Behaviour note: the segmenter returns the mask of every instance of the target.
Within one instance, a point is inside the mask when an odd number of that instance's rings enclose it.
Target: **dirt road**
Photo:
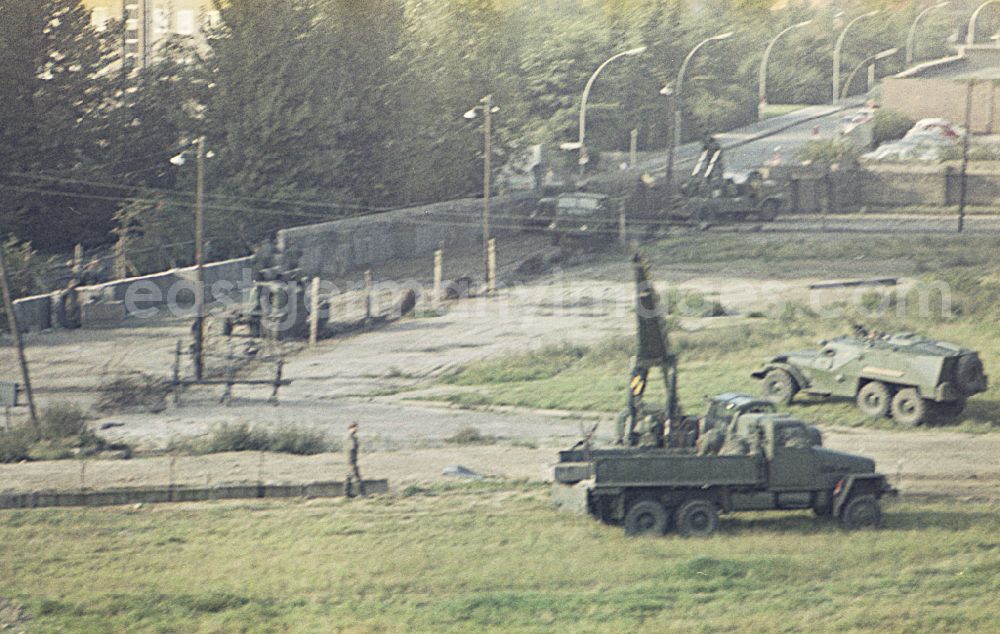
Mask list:
[[[826,432],[825,445],[833,449],[861,453],[875,458],[878,466],[905,495],[945,495],[976,500],[1000,500],[1000,437],[993,435],[971,437],[967,434],[943,432],[923,433],[901,433],[854,429],[836,429]],[[346,470],[345,458],[339,453],[305,457],[249,452],[201,456],[155,457],[130,460],[89,460],[83,467],[83,486],[96,489],[127,486],[162,485],[173,484],[198,485],[243,482],[303,482],[341,478]],[[509,444],[448,446],[392,451],[378,450],[362,454],[361,467],[365,477],[388,478],[393,491],[409,485],[455,479],[442,473],[446,466],[461,465],[483,476],[549,481],[557,450],[571,445],[570,438],[561,443],[552,440],[538,447]],[[81,487],[81,460],[66,460],[0,466],[0,490],[25,491],[53,489],[72,490]],[[378,446],[378,438],[363,438],[363,446]]]

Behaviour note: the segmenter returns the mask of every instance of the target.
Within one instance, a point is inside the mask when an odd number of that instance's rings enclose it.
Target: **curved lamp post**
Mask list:
[[[483,202],[483,224],[484,274],[485,285],[488,290],[493,288],[493,281],[491,275],[491,269],[489,261],[490,223],[491,157],[492,115],[500,110],[492,104],[492,95],[486,95],[479,104],[464,113],[463,117],[470,120],[476,118],[479,111],[483,112],[484,120],[484,139]]]
[[[1000,4],[1000,0],[988,0],[979,6],[975,10],[970,17],[968,26],[966,42],[967,46],[971,46],[975,44],[975,31],[977,19],[982,11],[990,4]]]
[[[682,135],[683,82],[687,67],[694,55],[704,46],[711,42],[724,40],[733,36],[734,32],[730,31],[704,39],[692,48],[685,58],[678,72],[677,78],[672,90],[674,97],[674,134],[668,149],[667,170],[666,179],[671,188],[673,183],[673,170],[674,156],[676,149],[680,144]],[[669,88],[665,87],[660,93],[664,95]]]
[[[758,115],[761,119],[763,115],[762,110],[767,104],[767,93],[766,86],[768,61],[773,48],[779,39],[791,31],[798,28],[804,27],[812,23],[813,19],[810,19],[790,26],[778,33],[768,44],[763,55],[759,70],[759,104]]]
[[[851,72],[848,76],[842,90],[841,99],[847,99],[850,86],[859,71],[866,65],[873,62],[890,57],[898,53],[899,48],[891,48],[875,54],[861,61]]]
[[[879,10],[874,10],[856,17],[847,24],[841,32],[836,42],[833,54],[832,103],[835,104],[839,101],[840,87],[840,76],[841,56],[844,40],[850,28],[857,22],[865,18],[874,16],[879,13]],[[993,1],[1000,1],[1000,0],[990,0]]]
[[[204,364],[203,360],[205,321],[204,247],[204,162],[206,158],[214,158],[214,153],[210,151],[205,152],[205,136],[200,136],[192,143],[195,147],[196,163],[195,229],[195,313],[193,354],[195,379],[200,382],[203,378]],[[178,167],[185,164],[187,149],[169,159],[170,163]]]
[[[909,68],[912,64],[914,56],[914,49],[915,37],[918,24],[928,13],[945,7],[951,3],[946,1],[928,7],[919,13],[914,20],[909,31],[906,42],[905,63],[905,67]]]
[[[579,159],[580,171],[582,175],[588,160],[585,146],[586,118],[587,103],[592,86],[598,76],[604,69],[608,65],[615,60],[627,56],[636,56],[646,51],[646,45],[615,54],[600,64],[588,80],[582,94],[579,113],[578,138],[577,143],[564,143],[560,147],[567,150],[578,149],[580,154]]]

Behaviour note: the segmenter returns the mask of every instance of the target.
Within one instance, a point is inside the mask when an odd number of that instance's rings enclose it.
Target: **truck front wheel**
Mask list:
[[[686,502],[678,508],[676,516],[677,529],[679,534],[686,537],[707,537],[717,530],[719,523],[718,513],[716,507],[712,502],[702,499],[694,499]]]
[[[872,495],[860,495],[851,499],[841,511],[841,522],[844,528],[848,530],[875,528],[881,524],[881,510],[879,500]]]
[[[662,504],[657,501],[647,499],[638,501],[631,505],[624,519],[624,527],[627,535],[662,535],[666,532],[668,521],[668,513]]]

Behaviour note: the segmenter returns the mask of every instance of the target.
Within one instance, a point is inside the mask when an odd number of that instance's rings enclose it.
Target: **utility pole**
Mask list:
[[[972,133],[971,126],[973,95],[975,84],[975,80],[969,80],[967,84],[965,111],[965,134],[963,139],[962,158],[960,177],[960,185],[958,219],[957,232],[962,233],[964,226],[964,221],[967,191],[967,172],[969,159],[968,157],[969,153],[970,139]]]
[[[200,382],[203,378],[204,314],[205,309],[204,276],[203,228],[204,220],[204,161],[205,157],[204,144],[205,139],[203,135],[196,140],[196,191],[195,214],[195,261],[196,293],[195,304],[194,345],[193,351],[195,379]]]
[[[484,125],[485,135],[484,148],[485,152],[484,159],[484,191],[483,198],[484,202],[483,215],[483,236],[484,270],[486,274],[486,289],[493,289],[494,283],[490,276],[491,272],[489,251],[490,233],[490,205],[491,155],[492,95],[488,95],[483,99]]]
[[[37,435],[40,431],[27,362],[24,350],[24,346],[17,320],[11,293],[9,280],[4,258],[4,249],[0,245],[0,289],[2,293],[8,319],[8,325],[12,334],[17,350],[25,393],[28,400],[30,419]]]

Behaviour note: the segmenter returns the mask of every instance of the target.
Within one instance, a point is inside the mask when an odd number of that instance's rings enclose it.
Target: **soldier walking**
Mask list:
[[[345,443],[345,447],[348,464],[347,473],[345,480],[345,496],[350,497],[357,495],[365,496],[365,493],[363,480],[358,467],[358,456],[359,444],[357,436],[358,425],[355,421],[349,425]]]

